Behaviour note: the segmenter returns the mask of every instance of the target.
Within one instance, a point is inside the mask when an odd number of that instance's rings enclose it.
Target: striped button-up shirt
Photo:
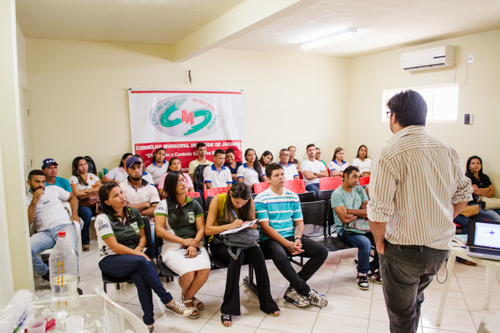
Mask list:
[[[393,244],[406,245],[421,245],[438,249],[451,249],[451,240],[455,232],[455,227],[453,223],[453,204],[471,200],[473,189],[463,171],[456,151],[445,143],[426,133],[423,126],[408,126],[398,132],[388,140],[388,145],[381,150],[374,159],[370,181],[370,194],[371,200],[368,206],[368,217],[371,221],[382,222],[387,222],[386,228],[385,239]]]

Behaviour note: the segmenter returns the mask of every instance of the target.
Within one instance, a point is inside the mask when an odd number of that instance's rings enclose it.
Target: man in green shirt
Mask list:
[[[343,177],[343,184],[332,193],[331,200],[334,216],[334,224],[340,240],[351,246],[358,248],[357,282],[358,286],[361,290],[369,290],[368,278],[377,283],[382,283],[379,271],[379,266],[378,255],[375,250],[374,260],[370,263],[371,240],[367,236],[371,232],[365,229],[367,222],[363,223],[365,226],[361,226],[362,222],[366,221],[367,213],[368,198],[363,188],[358,185],[360,174],[358,168],[354,166],[349,166],[344,170]]]

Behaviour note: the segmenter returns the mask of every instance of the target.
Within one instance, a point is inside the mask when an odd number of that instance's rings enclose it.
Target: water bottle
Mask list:
[[[79,295],[77,289],[78,280],[77,255],[68,243],[66,239],[66,232],[61,230],[58,234],[58,240],[49,257],[51,296],[51,305],[54,311],[58,311],[62,310],[67,312],[71,311],[77,307],[79,302]]]
[[[100,171],[98,176],[99,176],[100,179],[102,179],[103,175],[104,174]]]

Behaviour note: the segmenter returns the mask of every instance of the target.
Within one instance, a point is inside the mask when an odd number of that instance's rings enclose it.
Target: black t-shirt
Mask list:
[[[236,162],[236,168],[232,168],[228,163],[224,164],[224,166],[228,167],[230,170],[231,174],[237,174],[237,170],[242,164],[242,162]]]
[[[476,185],[479,188],[487,188],[492,184],[489,178],[486,174],[483,174],[483,175],[478,178],[477,178],[473,176],[471,178],[472,185]]]

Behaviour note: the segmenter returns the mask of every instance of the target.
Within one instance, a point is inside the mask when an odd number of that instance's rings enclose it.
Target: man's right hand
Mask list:
[[[294,242],[288,240],[286,248],[292,255],[296,255],[301,253],[305,251],[303,249],[299,249],[296,247]]]
[[[44,189],[43,188],[39,188],[33,192],[33,197],[32,201],[33,203],[37,203],[40,199],[41,197],[44,193]]]

